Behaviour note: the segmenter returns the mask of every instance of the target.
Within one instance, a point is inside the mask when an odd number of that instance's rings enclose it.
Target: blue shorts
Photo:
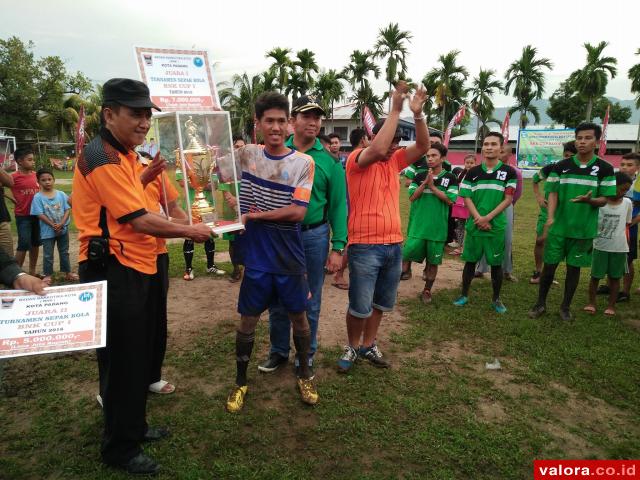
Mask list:
[[[242,315],[249,316],[258,316],[271,306],[279,304],[289,313],[297,313],[306,311],[308,299],[310,294],[308,283],[305,274],[291,275],[276,274],[245,268],[239,294],[237,311]]]
[[[30,215],[28,216],[15,216],[18,236],[17,251],[27,251],[34,247],[38,247],[42,245],[40,238],[39,220],[37,216]]]
[[[372,313],[374,308],[384,312],[392,310],[395,305],[402,267],[402,252],[401,243],[395,244],[351,244],[348,248],[348,259],[350,284],[349,289],[349,313],[355,317],[362,318],[368,318]]]

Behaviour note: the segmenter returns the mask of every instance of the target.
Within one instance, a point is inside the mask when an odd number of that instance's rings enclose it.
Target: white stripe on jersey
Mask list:
[[[559,179],[561,185],[562,184],[570,184],[581,185],[594,186],[598,186],[598,182],[597,179],[593,180],[589,179],[583,179],[569,178],[563,177]],[[605,186],[606,181],[601,184]],[[612,184],[615,185],[615,182]]]

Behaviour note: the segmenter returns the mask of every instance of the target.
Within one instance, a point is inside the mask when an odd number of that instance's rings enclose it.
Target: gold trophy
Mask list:
[[[191,186],[195,191],[194,199],[191,205],[192,223],[203,223],[212,228],[216,225],[216,215],[214,206],[210,205],[204,194],[204,190],[211,182],[211,174],[216,166],[216,162],[215,158],[216,148],[211,148],[203,147],[197,137],[197,126],[190,115],[185,125],[189,142],[186,149],[183,151],[186,169],[186,176]],[[175,154],[179,157],[179,149]]]

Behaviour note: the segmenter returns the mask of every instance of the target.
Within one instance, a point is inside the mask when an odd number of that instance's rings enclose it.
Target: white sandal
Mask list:
[[[164,380],[160,380],[160,381],[153,383],[149,385],[149,391],[153,393],[160,394],[172,394],[175,390],[175,386]],[[169,387],[166,389],[167,385]]]

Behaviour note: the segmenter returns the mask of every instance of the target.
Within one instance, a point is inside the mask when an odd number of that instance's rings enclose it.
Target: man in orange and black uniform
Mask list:
[[[156,272],[156,237],[186,237],[202,243],[210,237],[211,230],[203,224],[190,226],[173,223],[158,214],[147,211],[143,186],[139,178],[138,157],[133,148],[142,143],[150,127],[151,109],[156,107],[150,100],[148,88],[141,82],[128,79],[111,79],[103,86],[102,127],[99,136],[87,145],[78,161],[73,180],[73,214],[79,233],[79,272],[81,282],[107,280],[107,347],[97,350],[105,426],[101,450],[103,462],[135,474],[156,474],[160,467],[153,459],[142,452],[141,443],[165,437],[169,433],[165,428],[149,427],[146,423],[146,400],[149,384],[152,342],[155,324],[152,314],[155,302],[151,280]]]

